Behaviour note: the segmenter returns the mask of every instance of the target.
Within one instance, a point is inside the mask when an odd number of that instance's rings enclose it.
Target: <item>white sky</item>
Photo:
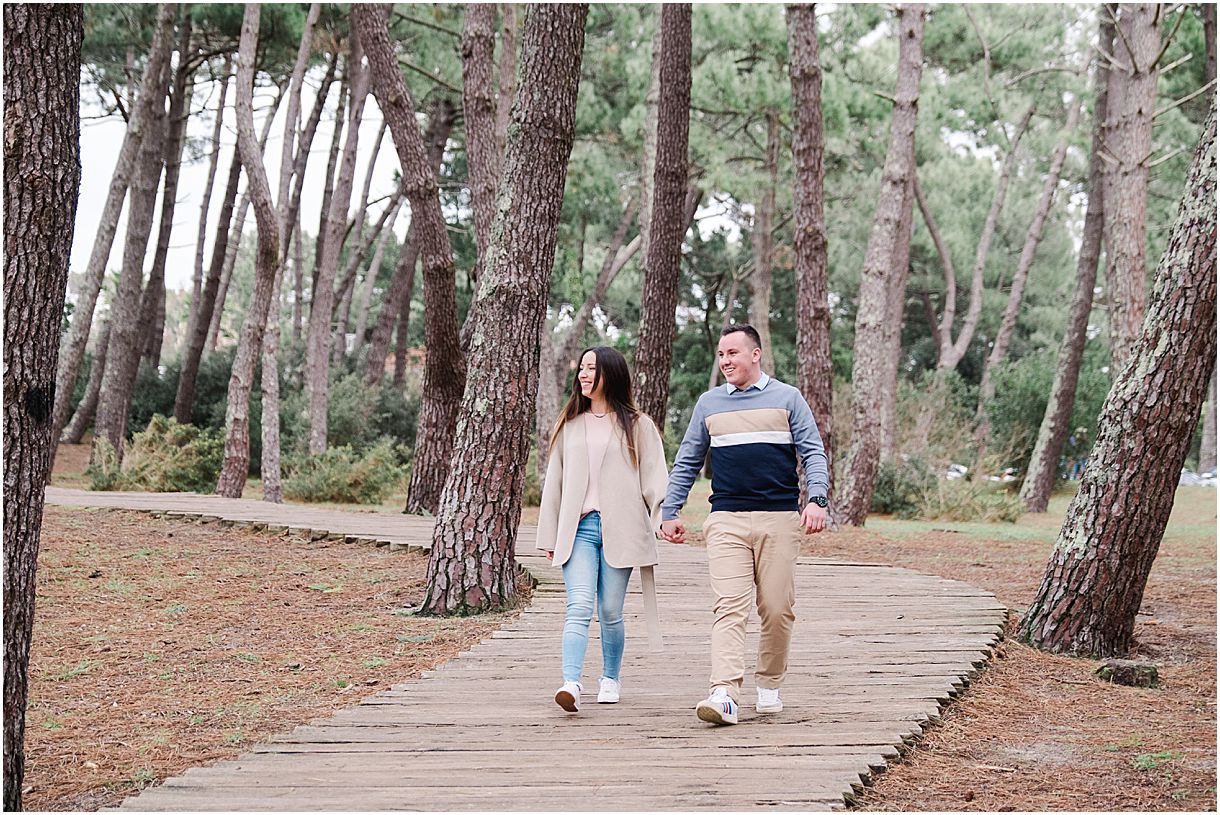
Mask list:
[[[118,115],[102,120],[83,120],[81,131],[82,176],[71,259],[72,273],[82,273],[87,263],[127,124]],[[166,281],[168,289],[190,289],[193,276],[199,212],[207,179],[208,158],[206,154],[192,164],[184,154],[174,214],[174,226],[166,267]],[[307,233],[316,234],[321,205],[321,194],[334,126],[334,102],[338,90],[336,82],[330,90],[330,99],[312,143],[301,204],[302,222]],[[235,94],[231,83],[227,98],[219,161],[210,205],[204,261],[205,274],[210,259],[212,240],[237,136],[232,106]],[[354,215],[375,138],[383,120],[374,97],[370,92],[362,119],[350,213]],[[210,141],[220,83],[197,85],[187,130],[189,136]],[[375,164],[370,200],[393,193],[398,160],[388,131]],[[268,140],[265,161],[273,196],[278,187],[279,159],[287,104],[281,103]],[[255,129],[259,133],[274,96],[275,88],[259,88],[255,96]],[[302,120],[309,115],[323,71],[319,69],[306,78],[302,102]],[[127,214],[123,215],[110,255],[108,270],[116,270],[121,264]],[[100,115],[96,91],[83,87],[82,116]],[[151,265],[160,215],[161,191],[146,259],[146,270]],[[404,206],[395,223],[395,234],[404,239],[409,223],[409,208]],[[254,218],[252,208],[246,214],[246,240],[254,240]],[[370,209],[369,220],[374,222],[385,205],[385,201]]]

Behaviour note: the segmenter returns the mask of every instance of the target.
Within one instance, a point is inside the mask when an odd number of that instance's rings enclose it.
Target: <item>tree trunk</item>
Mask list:
[[[28,695],[28,670],[35,609],[36,581],[45,488],[48,483],[52,459],[57,358],[80,179],[79,125],[81,48],[84,26],[82,5],[9,4],[3,8],[4,188],[4,451],[3,546],[4,642],[3,809],[16,812],[22,808],[25,718]]]
[[[426,323],[425,330],[427,352],[422,401],[417,428],[417,443],[406,509],[410,513],[435,513],[449,468],[458,409],[465,386],[466,364],[459,342],[454,267],[450,243],[439,200],[437,181],[414,115],[414,103],[399,70],[388,35],[388,4],[353,5],[351,18],[369,56],[374,90],[391,130],[403,172],[402,185],[410,204],[423,266]],[[527,335],[531,343],[536,340],[536,332]]]
[[[330,148],[328,162],[322,196],[320,220],[315,243],[311,292],[311,299],[316,296],[319,265],[323,256],[334,189],[335,177],[338,165],[348,99],[349,83],[348,69],[346,69],[340,82],[337,106],[334,122],[334,131]]]
[[[269,307],[263,345],[261,379],[261,461],[260,471],[264,501],[283,504],[280,425],[279,415],[280,401],[278,354],[280,350],[280,322],[282,278],[286,270],[282,262],[279,263]]]
[[[52,437],[57,439],[68,417],[69,402],[88,341],[98,297],[104,282],[106,269],[130,180],[153,110],[157,95],[152,89],[157,86],[167,63],[172,45],[176,5],[167,3],[159,6],[156,27],[148,61],[141,82],[141,92],[133,107],[112,177],[77,300],[69,336],[62,353],[56,385],[56,399],[52,421]]]
[[[658,124],[658,107],[661,91],[662,41],[661,11],[664,4],[656,4],[655,9],[657,20],[652,45],[649,87],[645,97],[644,141],[640,180],[641,202],[639,218],[642,256],[646,258],[649,250],[653,208],[657,150]]]
[[[71,419],[63,431],[60,442],[71,444],[79,444],[95,416],[110,336],[111,321],[107,318],[103,323],[100,333],[96,341],[93,360],[90,370],[90,374],[83,397]]]
[[[1216,359],[1216,120],[1213,106],[1196,152],[1177,217],[1155,277],[1153,297],[1142,331],[1101,410],[1097,437],[1076,498],[1072,501],[1040,587],[1020,625],[1018,637],[1046,650],[1098,658],[1121,654],[1129,649],[1146,582],[1171,512],[1178,480]]]
[[[503,156],[502,145],[498,144],[496,120],[497,114],[493,90],[496,5],[488,4],[469,4],[466,9],[461,44],[463,84],[463,116],[465,125],[467,162],[474,220],[477,260],[472,277],[476,293],[485,259],[495,207],[496,187],[500,177]]]
[[[774,242],[772,232],[774,220],[776,191],[778,183],[779,125],[778,109],[772,108],[766,112],[767,136],[764,170],[767,180],[763,188],[761,199],[757,204],[752,233],[752,245],[754,264],[754,273],[752,277],[752,297],[748,314],[749,321],[759,333],[762,343],[762,370],[774,375],[774,362],[770,336],[770,325],[773,246]]]
[[[499,64],[496,113],[496,152],[502,164],[512,103],[515,89],[516,73],[516,46],[518,34],[518,19],[516,5],[509,3],[500,4],[501,16],[501,48]]]
[[[473,364],[461,406],[452,469],[443,490],[434,533],[422,611],[431,614],[467,614],[510,605],[515,601],[518,573],[514,553],[537,381],[537,341],[545,314],[568,163],[575,130],[575,115],[587,5],[581,4],[530,6],[525,22],[520,83],[510,125],[501,195],[506,205],[498,209],[482,285],[475,303],[470,347]]]
[[[350,306],[350,295],[368,251],[383,233],[392,216],[396,213],[403,198],[402,191],[400,187],[392,195],[373,228],[356,240],[349,253],[349,257],[335,295],[338,300],[347,301],[347,306],[342,302],[335,303],[333,318],[339,322],[338,333],[344,329],[348,315],[347,311]]]
[[[361,291],[355,330],[355,346],[351,355],[357,358],[364,345],[372,299],[388,242],[394,235],[393,227],[401,207],[401,198],[394,206],[383,227],[366,276],[365,284]]]
[[[1041,241],[1043,226],[1052,206],[1069,143],[1075,132],[1079,119],[1080,103],[1074,99],[1070,104],[1066,126],[1053,155],[1040,197],[1030,224],[1011,284],[1009,298],[996,336],[982,373],[979,399],[976,411],[976,436],[977,461],[981,463],[986,454],[990,424],[987,406],[995,396],[995,384],[992,378],[996,367],[1004,361],[1019,316],[1024,290],[1037,248]],[[975,476],[980,473],[976,465]]]
[[[1204,419],[1199,461],[1199,472],[1204,473],[1214,471],[1217,465],[1217,451],[1216,447],[1217,425],[1216,396],[1216,382],[1214,374],[1208,388],[1206,408],[1204,412]]]
[[[145,330],[141,344],[141,356],[156,367],[160,362],[164,328],[165,286],[165,268],[172,229],[187,121],[190,112],[189,103],[194,87],[193,78],[194,64],[190,56],[192,25],[190,4],[184,4],[182,21],[179,33],[179,61],[175,71],[168,113],[168,131],[163,154],[165,177],[162,194],[158,235],[152,264],[140,311],[140,324]]]
[[[350,291],[356,280],[359,270],[368,250],[378,237],[385,218],[401,197],[401,189],[396,190],[383,212],[382,220],[366,235],[367,214],[374,169],[386,129],[384,119],[378,131],[368,163],[358,204],[357,214],[348,225],[346,234],[340,243],[340,254],[344,245],[348,245],[346,236],[351,236],[351,246],[356,247],[349,251],[348,261],[341,276],[336,272],[335,280],[340,281],[336,289],[333,308],[332,323],[342,313],[342,319],[336,329],[336,334],[343,333],[350,308]]]
[[[395,387],[401,388],[405,384],[411,310],[411,294],[414,288],[414,274],[411,274],[411,284],[407,290],[407,295],[403,303],[397,323],[397,330],[395,338],[394,370],[392,382]]]
[[[366,357],[365,384],[371,387],[383,378],[391,337],[403,313],[409,316],[410,302],[414,286],[415,269],[419,251],[415,238],[416,225],[413,217],[405,240],[400,248],[398,264],[385,295],[371,339]],[[429,161],[434,175],[439,172],[445,147],[457,113],[453,105],[442,97],[432,103],[424,139]],[[396,384],[402,384],[396,372]]]
[[[304,77],[312,50],[313,32],[321,12],[322,4],[315,2],[310,5],[289,84],[288,103],[281,148],[277,194],[275,200],[277,212],[278,232],[282,239],[281,248],[281,259],[287,259],[289,243],[287,239],[289,226],[293,219],[290,204],[292,183],[296,175],[298,149],[308,153],[309,145],[302,142],[299,148],[296,143],[301,114],[301,100]],[[327,87],[318,94],[314,107],[319,113],[325,98]],[[278,300],[274,310],[278,311]],[[311,124],[316,125],[311,116]]]
[[[952,333],[956,310],[955,296],[948,286],[939,329],[939,347],[937,373],[942,375],[955,369],[965,355],[972,340],[981,315],[986,261],[1006,195],[1018,146],[1036,109],[1031,104],[1018,124],[1002,167],[993,198],[977,247],[972,273],[970,301],[958,337],[954,340]],[[920,207],[930,232],[935,229],[929,210],[924,201]],[[951,267],[946,263],[946,276],[951,275]],[[942,263],[948,258],[947,252],[942,252]]]
[[[887,315],[887,291],[894,269],[894,252],[908,186],[914,169],[914,142],[922,64],[922,44],[924,24],[924,5],[913,4],[898,7],[899,37],[898,76],[893,115],[880,192],[862,270],[855,330],[853,377],[853,423],[851,444],[844,469],[845,481],[836,501],[835,514],[840,523],[859,526],[864,524],[871,504],[879,455],[879,398],[886,364],[885,322]]]
[[[691,79],[691,6],[687,4],[665,4],[661,6],[660,64],[656,161],[650,231],[642,275],[641,318],[635,357],[635,398],[639,409],[650,416],[659,428],[665,428],[681,257],[681,246],[686,225],[681,219],[687,184],[689,119]]]
[[[212,313],[205,344],[205,351],[211,353],[217,349],[224,308],[236,261],[244,233],[244,228],[251,201],[248,181],[247,188],[243,191],[237,209],[237,215],[232,224],[225,247],[224,263]],[[278,105],[283,99],[283,84],[280,88],[270,112],[263,123],[263,128],[258,144],[265,150]]]
[[[359,37],[353,35],[346,70],[349,78],[350,100],[347,113],[347,134],[339,170],[331,200],[322,253],[317,260],[306,352],[306,380],[309,397],[310,434],[309,449],[312,455],[320,454],[327,449],[327,427],[330,349],[335,277],[347,222],[359,139],[359,127],[369,88],[369,71],[362,67],[363,54]]]
[[[881,380],[879,428],[879,455],[881,460],[894,459],[897,453],[897,399],[898,371],[902,353],[901,343],[903,319],[905,315],[907,282],[909,276],[911,243],[913,220],[913,195],[914,161],[912,157],[912,173],[905,186],[900,222],[895,238],[892,278],[887,291],[886,317],[884,322],[885,364]]]
[[[183,338],[183,353],[194,332],[194,327],[197,321],[203,287],[204,271],[203,267],[204,261],[208,214],[210,207],[210,202],[219,161],[220,146],[225,106],[232,67],[230,55],[226,54],[223,68],[215,121],[210,142],[211,146],[207,181],[204,187],[197,232],[195,263],[187,328]]]
[[[1216,8],[1213,3],[1200,3],[1203,21],[1205,54],[1205,69],[1204,78],[1205,82],[1211,82],[1217,79],[1216,68]]]
[[[1115,162],[1108,165],[1105,180],[1106,215],[1105,238],[1107,255],[1106,280],[1110,320],[1111,370],[1122,371],[1131,348],[1139,336],[1147,298],[1146,287],[1147,270],[1146,247],[1149,160],[1153,152],[1153,116],[1156,106],[1157,68],[1155,62],[1162,48],[1158,24],[1163,6],[1156,4],[1124,4],[1116,6],[1117,20],[1118,35],[1113,54],[1117,64],[1110,67],[1105,151]]]
[[[143,332],[140,325],[141,295],[144,285],[144,263],[152,227],[158,187],[163,166],[163,141],[166,123],[165,105],[169,67],[167,61],[163,66],[161,81],[153,86],[153,95],[157,97],[137,160],[138,165],[130,186],[130,199],[122,265],[116,294],[112,307],[112,325],[110,343],[94,425],[95,431],[90,461],[96,461],[100,444],[109,444],[121,462],[127,427],[129,410],[142,349]]]
[[[1108,64],[1103,58],[1096,61],[1094,116],[1087,191],[1088,199],[1076,272],[1076,284],[1059,353],[1057,368],[1050,395],[1020,495],[1029,512],[1046,512],[1055,479],[1058,459],[1068,435],[1086,339],[1102,243],[1104,212],[1102,140],[1108,102]],[[1107,53],[1112,53],[1114,26],[1106,13],[1100,15],[1099,45]]]
[[[263,161],[263,146],[258,143],[254,130],[252,93],[260,17],[260,4],[248,3],[245,8],[237,66],[238,75],[235,108],[238,131],[238,149],[248,179],[250,196],[254,206],[258,238],[254,290],[243,325],[229,383],[226,410],[226,437],[224,458],[216,489],[217,495],[239,499],[248,476],[249,466],[249,404],[257,362],[262,349],[262,342],[279,268],[279,225]]]

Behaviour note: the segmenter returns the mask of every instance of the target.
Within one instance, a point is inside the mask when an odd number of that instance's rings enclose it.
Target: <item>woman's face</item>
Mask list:
[[[588,351],[582,356],[578,372],[578,381],[580,385],[582,395],[589,399],[602,394],[603,384],[599,381],[595,391],[594,382],[596,378],[597,364],[596,354],[592,351]]]

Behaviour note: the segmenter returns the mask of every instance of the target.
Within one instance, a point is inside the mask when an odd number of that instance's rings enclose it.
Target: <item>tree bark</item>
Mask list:
[[[252,93],[260,18],[260,4],[248,3],[245,8],[237,66],[238,73],[235,108],[238,131],[238,149],[248,180],[250,197],[254,206],[258,238],[254,290],[244,322],[231,373],[226,408],[226,437],[224,458],[216,489],[217,495],[239,499],[248,476],[249,466],[249,402],[270,306],[279,269],[279,223],[263,161],[263,146],[258,143],[254,130]]]
[[[63,431],[60,439],[61,443],[79,444],[94,418],[100,392],[101,382],[105,367],[105,361],[109,342],[111,321],[107,318],[103,323],[100,333],[96,341],[93,360],[90,370],[90,375],[81,401],[71,419]]]
[[[845,481],[836,501],[835,514],[840,523],[863,526],[870,507],[879,456],[879,399],[886,363],[885,322],[887,315],[887,289],[894,271],[894,255],[903,207],[914,166],[914,142],[922,64],[924,5],[912,4],[898,7],[899,37],[898,77],[892,121],[879,197],[862,270],[855,330],[853,377],[853,418],[852,439],[844,469]]]
[[[1077,262],[1075,288],[1059,352],[1056,374],[1020,495],[1028,512],[1046,512],[1055,479],[1058,459],[1068,435],[1087,334],[1088,321],[1092,309],[1098,262],[1101,254],[1104,217],[1103,179],[1105,170],[1101,154],[1108,101],[1108,63],[1103,58],[1096,60],[1094,115],[1087,192],[1088,197],[1081,246]],[[1100,16],[1099,45],[1107,53],[1112,53],[1114,30],[1112,22],[1104,11]]]
[[[497,218],[492,230],[483,284],[475,303],[470,349],[473,362],[461,406],[452,468],[443,491],[434,533],[422,611],[431,614],[465,614],[507,606],[515,601],[518,572],[514,552],[537,381],[537,341],[545,314],[568,163],[575,131],[575,115],[587,5],[581,4],[530,6],[525,22],[520,83],[512,113]]]
[[[369,266],[361,293],[355,328],[355,346],[351,356],[357,357],[363,348],[373,296],[387,244],[394,235],[393,227],[401,207],[401,199],[395,203],[387,220],[383,222],[378,242]]]
[[[52,420],[52,437],[57,439],[68,417],[70,399],[88,341],[98,297],[104,282],[106,269],[130,180],[153,110],[156,94],[152,89],[157,85],[168,62],[172,45],[176,5],[167,3],[159,6],[156,27],[148,60],[141,81],[142,90],[133,107],[112,177],[77,300],[69,336],[62,353],[56,386],[57,397]]]
[[[365,384],[372,387],[383,378],[391,338],[396,324],[400,324],[400,316],[406,314],[409,318],[410,302],[413,293],[415,272],[419,251],[416,239],[416,222],[413,216],[406,238],[400,248],[399,261],[386,293],[366,354]],[[452,104],[442,97],[431,104],[428,124],[423,137],[433,175],[439,172],[445,147],[457,113]],[[396,365],[395,384],[402,384]],[[400,330],[404,341],[406,332]]]
[[[361,66],[363,55],[359,36],[353,35],[346,69],[349,79],[350,100],[347,113],[347,131],[342,158],[331,201],[322,253],[317,260],[306,352],[306,381],[309,394],[309,411],[310,425],[309,448],[311,454],[320,454],[327,449],[327,427],[330,349],[335,277],[347,222],[359,139],[359,127],[369,88],[369,71]]]
[[[115,299],[112,305],[112,325],[110,343],[94,425],[95,433],[90,461],[96,461],[100,444],[109,444],[121,462],[127,429],[128,415],[142,349],[143,332],[140,324],[141,296],[144,285],[144,263],[152,228],[157,191],[163,166],[163,141],[166,123],[165,105],[169,64],[163,63],[161,79],[153,88],[154,103],[148,129],[137,159],[138,168],[132,178],[122,265]]]
[[[414,274],[411,274],[411,284],[407,290],[407,295],[404,300],[398,320],[395,342],[393,385],[400,388],[405,384],[411,310],[411,296],[414,286]]]
[[[1040,587],[1020,624],[1018,638],[1048,650],[1096,658],[1122,654],[1129,649],[1146,582],[1171,511],[1181,468],[1189,447],[1216,358],[1216,120],[1213,106],[1196,151],[1174,227],[1157,270],[1150,307],[1140,335],[1106,399],[1098,422],[1098,434],[1076,498],[1072,501]]]
[[[463,84],[463,115],[465,126],[467,163],[473,211],[477,259],[472,278],[476,293],[485,261],[495,209],[496,187],[500,177],[503,153],[497,138],[497,113],[493,90],[496,5],[488,4],[469,4],[466,9],[461,45]]]
[[[323,256],[334,189],[336,171],[337,171],[344,128],[343,126],[348,102],[349,80],[347,68],[340,81],[337,106],[334,121],[334,131],[330,148],[327,168],[323,187],[320,220],[315,243],[311,292],[311,300],[316,294],[319,265]]]
[[[516,5],[509,3],[500,4],[501,18],[501,48],[499,62],[496,114],[496,152],[502,164],[507,136],[507,132],[516,82],[516,57],[518,30],[518,19]]]
[[[687,4],[664,4],[661,8],[660,90],[658,105],[656,165],[653,180],[653,205],[647,253],[644,260],[640,327],[635,357],[635,398],[639,409],[650,416],[659,428],[665,429],[680,269],[681,249],[685,225],[681,218],[687,185],[689,120],[691,80],[691,6]]]
[[[1205,71],[1204,78],[1205,82],[1212,82],[1217,78],[1216,69],[1216,8],[1213,3],[1200,3],[1203,21],[1205,53]]]
[[[210,142],[211,146],[207,181],[204,186],[197,232],[195,263],[187,328],[183,338],[183,353],[194,332],[194,327],[198,319],[204,279],[204,261],[208,213],[219,160],[220,147],[226,98],[231,77],[231,56],[226,53],[214,125]]]
[[[3,808],[8,812],[22,809],[25,718],[28,696],[28,670],[35,609],[36,581],[45,488],[52,463],[57,358],[81,170],[79,149],[80,69],[84,22],[82,5],[9,4],[3,8],[4,188],[4,452],[3,545],[4,643]]]
[[[1106,217],[1105,236],[1107,255],[1106,279],[1109,307],[1112,371],[1122,370],[1130,350],[1140,333],[1145,308],[1147,268],[1146,246],[1149,163],[1153,150],[1153,116],[1156,106],[1157,69],[1155,62],[1162,48],[1158,23],[1162,6],[1157,4],[1122,4],[1112,13],[1116,13],[1118,35],[1113,54],[1117,64],[1110,67],[1104,154],[1110,157],[1105,178]]]
[[[1216,381],[1214,373],[1208,387],[1206,408],[1204,412],[1204,419],[1199,461],[1199,472],[1204,473],[1214,471],[1217,465],[1217,443]]]
[[[1053,154],[1047,176],[1024,242],[1011,284],[1009,298],[989,355],[985,363],[981,379],[979,400],[976,410],[976,447],[980,464],[986,454],[990,424],[987,406],[995,396],[995,384],[992,378],[996,367],[1004,361],[1019,316],[1024,290],[1037,248],[1041,241],[1043,226],[1053,204],[1069,142],[1077,127],[1080,110],[1080,101],[1072,100],[1065,128]],[[975,474],[980,471],[976,465]]]
[[[641,201],[639,218],[642,256],[647,258],[649,250],[654,196],[654,179],[656,170],[658,127],[658,107],[661,90],[662,40],[661,11],[664,4],[658,4],[654,7],[657,21],[652,43],[649,87],[645,97],[644,141],[640,179]]]
[[[763,169],[766,179],[760,200],[757,204],[752,233],[752,247],[754,263],[754,272],[752,278],[752,295],[748,316],[749,321],[759,333],[762,343],[762,370],[774,374],[774,362],[770,334],[770,325],[773,247],[774,241],[772,233],[774,220],[776,191],[778,184],[779,126],[779,111],[772,107],[766,112],[767,138]]]
[[[885,362],[881,380],[879,427],[879,455],[881,460],[893,459],[897,453],[897,400],[898,370],[900,366],[902,327],[905,314],[907,285],[910,267],[911,240],[913,223],[913,198],[914,158],[911,159],[912,172],[905,185],[900,222],[895,237],[892,278],[887,290],[886,318],[884,324]]]
[[[449,468],[458,409],[465,386],[466,364],[459,341],[454,268],[450,243],[440,204],[436,175],[429,162],[425,145],[414,117],[414,103],[399,70],[388,35],[388,6],[379,4],[353,5],[352,20],[368,54],[375,95],[389,123],[402,168],[402,185],[410,204],[422,263],[425,290],[426,338],[427,354],[415,455],[406,509],[409,513],[435,513]],[[528,335],[530,343],[536,340],[537,332]]]
[[[304,296],[305,263],[301,230],[298,223],[298,228],[294,230],[293,245],[294,289],[292,320],[292,336],[294,345],[298,345],[301,341],[302,317],[302,307]]]
[[[173,223],[186,127],[190,111],[189,102],[194,88],[193,75],[195,65],[191,55],[192,33],[191,5],[184,3],[182,11],[183,17],[179,32],[179,61],[174,74],[168,114],[168,132],[164,147],[163,159],[165,170],[160,212],[160,221],[152,265],[140,309],[140,325],[146,330],[141,345],[141,357],[148,360],[155,368],[160,363],[165,319],[165,269]]]

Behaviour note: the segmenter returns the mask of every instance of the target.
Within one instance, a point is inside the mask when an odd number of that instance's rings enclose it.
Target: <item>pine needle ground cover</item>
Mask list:
[[[93,810],[113,806],[139,789],[195,766],[238,755],[257,742],[353,704],[365,696],[421,674],[485,638],[513,614],[442,620],[413,617],[403,612],[422,598],[427,557],[335,542],[320,542],[192,523],[157,520],[140,513],[93,511],[47,506],[42,535],[26,736],[25,808],[32,810]]]

